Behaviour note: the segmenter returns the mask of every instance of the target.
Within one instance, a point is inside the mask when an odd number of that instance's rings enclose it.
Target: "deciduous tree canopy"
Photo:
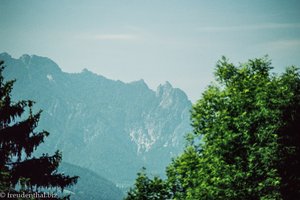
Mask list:
[[[265,199],[300,199],[300,165],[299,161],[300,145],[300,79],[299,70],[295,67],[288,67],[282,75],[271,74],[271,63],[267,57],[252,60],[236,66],[223,57],[218,63],[215,72],[216,82],[208,87],[199,100],[193,106],[191,113],[191,119],[194,130],[188,137],[190,142],[183,154],[173,160],[167,168],[166,186],[172,199],[209,199],[213,200],[222,199],[242,199],[246,200]]]

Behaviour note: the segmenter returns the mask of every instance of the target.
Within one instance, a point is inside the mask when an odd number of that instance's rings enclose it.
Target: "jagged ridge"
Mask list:
[[[44,109],[39,127],[48,130],[51,134],[42,148],[40,152],[53,151],[60,148],[63,152],[64,160],[90,169],[113,181],[121,186],[131,184],[138,170],[144,165],[153,173],[159,174],[163,172],[165,167],[172,157],[181,152],[184,144],[183,135],[191,130],[189,123],[189,112],[191,104],[184,92],[177,88],[173,88],[169,82],[159,86],[156,91],[150,90],[143,80],[127,83],[120,81],[114,81],[93,73],[85,69],[80,73],[65,73],[50,59],[42,57],[25,55],[16,60],[7,54],[0,54],[0,59],[5,60],[7,67],[4,74],[7,79],[17,79],[12,95],[17,99],[34,99],[37,103],[36,107]]]

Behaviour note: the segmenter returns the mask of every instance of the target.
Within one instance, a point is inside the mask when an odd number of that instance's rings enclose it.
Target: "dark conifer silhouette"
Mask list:
[[[40,144],[44,142],[45,137],[49,135],[48,131],[35,132],[42,111],[41,110],[36,113],[33,113],[32,108],[34,102],[30,100],[24,100],[16,102],[12,102],[11,97],[11,93],[15,80],[5,81],[3,76],[4,62],[0,60],[0,192],[42,192],[43,190],[54,191],[50,189],[60,189],[63,191],[64,188],[70,185],[76,184],[78,178],[77,176],[71,177],[57,172],[57,169],[62,159],[62,154],[58,151],[52,156],[45,154],[37,158],[32,156],[32,154]],[[28,116],[24,117],[24,113],[28,112]]]

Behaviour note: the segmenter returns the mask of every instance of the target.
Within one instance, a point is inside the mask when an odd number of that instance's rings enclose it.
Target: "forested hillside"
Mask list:
[[[69,187],[65,188],[65,193],[71,193],[71,200],[81,200],[85,199],[94,200],[119,200],[123,198],[124,194],[120,189],[116,187],[116,185],[92,171],[78,166],[63,162],[59,167],[59,171],[67,174],[79,176],[79,178],[76,185]]]

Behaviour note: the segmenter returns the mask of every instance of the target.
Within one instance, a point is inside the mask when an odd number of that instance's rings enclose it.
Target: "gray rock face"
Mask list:
[[[92,170],[104,177],[116,183],[121,187],[132,184],[137,172],[144,166],[154,174],[162,174],[170,159],[182,151],[184,144],[184,135],[191,130],[189,119],[189,112],[191,104],[184,92],[171,86],[168,82],[158,87],[156,91],[150,90],[143,80],[127,83],[119,81],[113,81],[84,69],[81,73],[65,73],[51,60],[43,57],[24,55],[17,60],[5,53],[1,53],[0,59],[5,61],[6,68],[4,74],[6,79],[16,79],[13,94],[14,100],[31,99],[37,102],[34,108],[43,110],[38,128],[48,130],[51,134],[37,152],[53,152],[59,148],[63,153],[63,160]]]

